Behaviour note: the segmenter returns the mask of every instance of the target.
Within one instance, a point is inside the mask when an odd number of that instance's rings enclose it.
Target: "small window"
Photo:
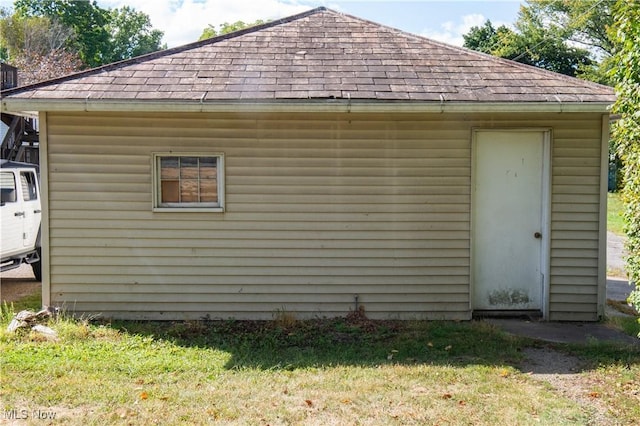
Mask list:
[[[200,155],[186,154],[182,155],[170,154],[156,154],[154,158],[155,178],[154,210],[166,210],[170,209],[185,210],[189,209],[196,210],[223,211],[223,198],[223,154],[207,155]]]
[[[3,205],[6,203],[12,203],[17,201],[16,186],[13,173],[9,172],[2,172],[0,175],[0,194],[1,198],[0,201]]]
[[[37,191],[35,174],[31,172],[20,172],[21,187],[24,201],[37,200],[38,196]]]

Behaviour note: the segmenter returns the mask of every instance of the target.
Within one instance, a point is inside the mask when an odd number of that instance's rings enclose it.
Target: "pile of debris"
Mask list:
[[[58,308],[44,306],[43,309],[38,312],[24,310],[17,313],[8,326],[7,331],[11,333],[15,332],[20,329],[28,328],[50,339],[57,339],[57,335],[56,331],[42,324],[45,323],[56,316],[58,312]]]

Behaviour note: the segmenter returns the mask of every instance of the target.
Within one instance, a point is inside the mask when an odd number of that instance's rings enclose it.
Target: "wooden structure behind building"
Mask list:
[[[0,116],[1,122],[7,126],[6,133],[0,134],[0,158],[14,161],[25,162],[35,164],[39,164],[39,155],[38,134],[36,122],[35,118],[18,115],[8,114],[3,112]],[[18,69],[5,63],[0,63],[1,90],[6,90],[14,88],[18,86]]]

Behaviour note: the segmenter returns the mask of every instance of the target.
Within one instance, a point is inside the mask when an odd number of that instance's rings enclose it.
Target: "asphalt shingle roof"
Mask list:
[[[8,91],[3,95],[19,98],[42,99],[119,99],[189,101],[275,101],[317,99],[358,99],[392,101],[477,102],[560,102],[564,103],[613,102],[615,98],[611,88],[441,43],[324,8],[318,8],[305,13],[234,33],[124,61],[32,86]]]

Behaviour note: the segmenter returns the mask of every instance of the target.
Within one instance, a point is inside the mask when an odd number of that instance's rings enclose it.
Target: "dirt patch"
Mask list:
[[[576,402],[591,416],[589,424],[598,425],[615,425],[619,424],[611,414],[606,404],[601,401],[598,394],[593,390],[588,375],[583,373],[586,364],[576,357],[546,347],[544,348],[524,348],[525,359],[520,366],[522,372],[528,375],[535,380],[545,382],[555,391],[563,396]]]
[[[41,291],[41,283],[35,280],[32,269],[29,265],[24,265],[20,267],[0,274],[0,301],[9,303],[14,302],[22,298]]]

